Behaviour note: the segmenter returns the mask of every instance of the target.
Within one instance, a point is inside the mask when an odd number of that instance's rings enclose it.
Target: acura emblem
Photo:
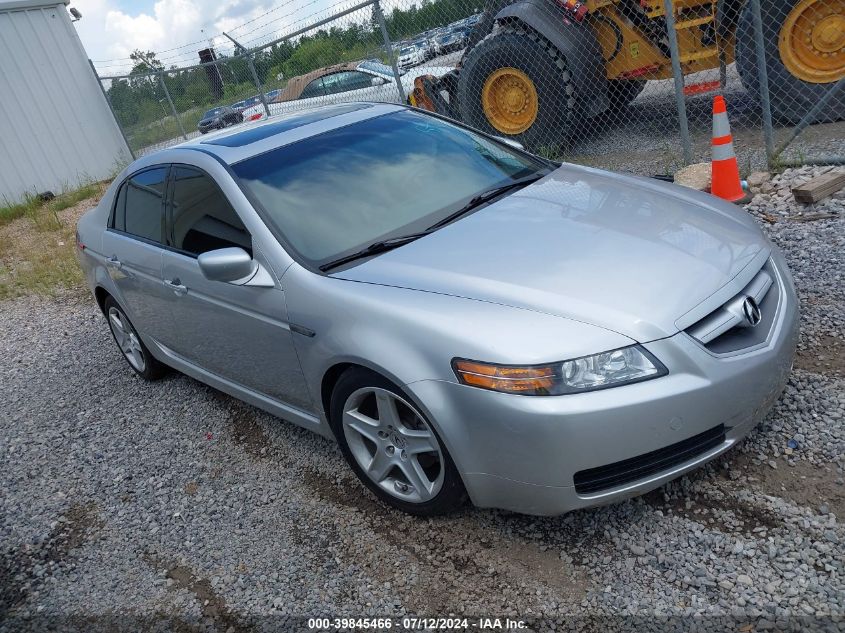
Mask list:
[[[748,325],[752,327],[757,326],[760,322],[762,317],[760,308],[754,298],[750,297],[746,297],[742,304],[743,314]]]

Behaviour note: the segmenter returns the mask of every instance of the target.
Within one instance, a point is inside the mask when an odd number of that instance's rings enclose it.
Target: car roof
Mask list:
[[[279,115],[274,115],[262,121],[250,122],[195,138],[169,148],[153,152],[135,161],[129,171],[134,171],[157,164],[176,162],[175,154],[184,154],[181,150],[194,150],[214,155],[229,165],[301,140],[361,121],[405,109],[402,105],[385,103],[350,102],[339,104],[305,109]]]

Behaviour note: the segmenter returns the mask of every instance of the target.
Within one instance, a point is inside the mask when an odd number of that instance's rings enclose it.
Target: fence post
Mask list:
[[[380,0],[375,0],[373,4],[373,8],[380,26],[385,46],[386,52],[390,60],[401,102],[405,103],[406,99],[400,76],[396,58],[394,55],[392,46],[387,29],[385,19],[380,4]]]
[[[165,82],[164,77],[164,71],[158,73],[159,82],[160,81],[173,114],[176,120],[182,136],[184,140],[188,140],[185,130],[176,110],[175,106]]]
[[[134,161],[136,158],[135,152],[129,142],[120,120],[119,120],[101,80],[97,72],[92,60],[89,59],[89,64],[95,77],[111,113],[125,142],[131,156]]]
[[[684,80],[680,63],[680,56],[675,25],[674,10],[672,0],[664,0],[664,7],[666,15],[666,21],[667,35],[669,43],[674,80],[676,104],[678,113],[684,160],[685,166],[692,163],[692,154],[684,92]]]
[[[814,122],[817,117],[833,98],[838,96],[839,92],[845,89],[845,76],[837,81],[807,113],[806,113],[791,132],[787,139],[783,141],[779,147],[774,150],[774,156],[779,156],[794,139],[807,127]],[[838,162],[843,161],[839,157]]]
[[[258,94],[267,116],[270,117],[270,110],[261,84],[255,68],[253,58],[251,53],[247,53],[247,63],[251,73],[254,82],[258,91]]]
[[[754,34],[758,76],[758,81],[762,112],[763,128],[767,161],[770,166],[775,159],[774,138],[768,77],[760,0],[751,0],[752,17],[754,24]]]

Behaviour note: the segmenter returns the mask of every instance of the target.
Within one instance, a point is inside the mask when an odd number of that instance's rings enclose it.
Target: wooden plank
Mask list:
[[[845,171],[838,171],[828,172],[792,189],[793,194],[796,201],[804,203],[814,203],[834,193],[845,186]]]

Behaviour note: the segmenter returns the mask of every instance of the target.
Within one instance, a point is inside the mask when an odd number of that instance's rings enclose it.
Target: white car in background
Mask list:
[[[403,69],[424,63],[426,60],[426,50],[415,43],[399,49],[398,63],[399,67]]]
[[[280,94],[268,105],[271,115],[285,113],[329,104],[358,101],[406,103],[414,87],[414,79],[419,75],[428,74],[440,77],[452,71],[454,67],[427,67],[422,71],[414,73],[399,73],[404,95],[400,95],[392,68],[377,60],[366,60],[359,62],[346,63],[319,69],[305,75],[291,78]],[[260,103],[243,111],[244,121],[254,121],[266,118],[264,105]]]

